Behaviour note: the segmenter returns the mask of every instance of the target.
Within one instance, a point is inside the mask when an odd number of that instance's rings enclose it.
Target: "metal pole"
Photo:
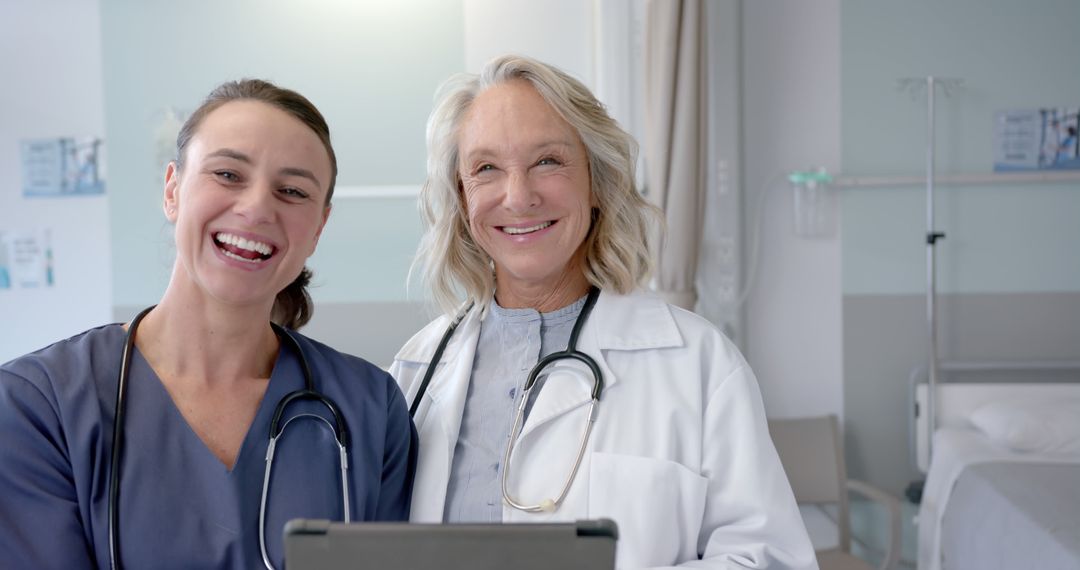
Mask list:
[[[926,79],[927,87],[927,139],[926,210],[927,224],[926,243],[927,295],[926,299],[928,338],[928,437],[928,450],[932,458],[933,450],[933,438],[936,428],[936,394],[938,366],[936,314],[936,270],[935,247],[938,239],[944,238],[944,234],[935,231],[934,210],[935,133],[935,77],[929,75]]]

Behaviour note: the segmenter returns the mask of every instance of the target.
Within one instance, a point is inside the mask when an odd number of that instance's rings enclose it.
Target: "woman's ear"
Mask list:
[[[321,221],[316,232],[311,251],[308,256],[314,254],[314,253],[319,241],[323,230],[328,220],[332,210],[332,205],[327,205],[324,209]]]
[[[174,160],[168,164],[165,176],[163,208],[166,216],[170,223],[175,223],[177,218],[179,195],[179,178],[178,165]]]

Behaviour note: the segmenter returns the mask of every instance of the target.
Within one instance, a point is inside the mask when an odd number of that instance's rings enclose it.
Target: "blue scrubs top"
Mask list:
[[[0,554],[6,568],[109,568],[108,487],[117,380],[125,334],[120,324],[97,328],[0,366]],[[281,397],[305,386],[300,360],[287,342],[282,342],[269,385],[231,471],[225,468],[190,427],[145,359],[135,350],[128,380],[119,501],[120,560],[127,568],[262,568],[259,544],[259,509],[271,418]],[[292,332],[311,368],[316,389],[339,405],[349,433],[348,482],[352,520],[407,520],[418,440],[402,395],[392,378],[374,365]],[[289,518],[343,518],[338,448],[332,430],[320,421],[302,417],[288,425],[278,442],[268,496],[267,542],[271,559],[279,569],[283,564],[283,526]],[[324,406],[303,402],[290,405],[285,419],[311,412],[329,418]]]

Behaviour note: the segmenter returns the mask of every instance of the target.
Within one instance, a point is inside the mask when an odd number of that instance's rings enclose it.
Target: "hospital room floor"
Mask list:
[[[871,501],[852,498],[849,506],[852,537],[852,553],[875,566],[883,561],[888,540],[888,513],[881,505]],[[837,516],[835,505],[822,506],[800,505],[800,510],[815,549],[822,550],[836,547],[839,541],[838,532],[835,521]],[[917,535],[915,524],[918,506],[905,500],[901,504],[901,555],[897,570],[915,570],[917,554]]]
[[[852,549],[854,554],[877,565],[882,559],[888,540],[888,530],[887,513],[881,506],[867,500],[854,500],[849,503],[852,533]],[[915,570],[917,556],[917,532],[915,526],[919,506],[905,500],[901,502],[901,557],[897,568],[903,570]]]

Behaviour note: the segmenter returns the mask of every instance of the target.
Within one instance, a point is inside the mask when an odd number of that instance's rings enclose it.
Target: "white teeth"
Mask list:
[[[256,252],[263,255],[270,255],[273,251],[273,247],[268,244],[243,238],[232,234],[222,232],[215,235],[215,239],[222,243],[231,245],[238,248]],[[240,256],[232,256],[238,258]]]
[[[506,226],[502,228],[504,232],[513,235],[519,235],[534,232],[551,226],[553,222],[548,221],[530,227],[518,228],[510,227]]]
[[[226,250],[222,250],[223,254],[228,257],[242,262],[253,263],[251,264],[261,263],[262,260],[258,259],[248,259],[235,254],[231,252]]]

